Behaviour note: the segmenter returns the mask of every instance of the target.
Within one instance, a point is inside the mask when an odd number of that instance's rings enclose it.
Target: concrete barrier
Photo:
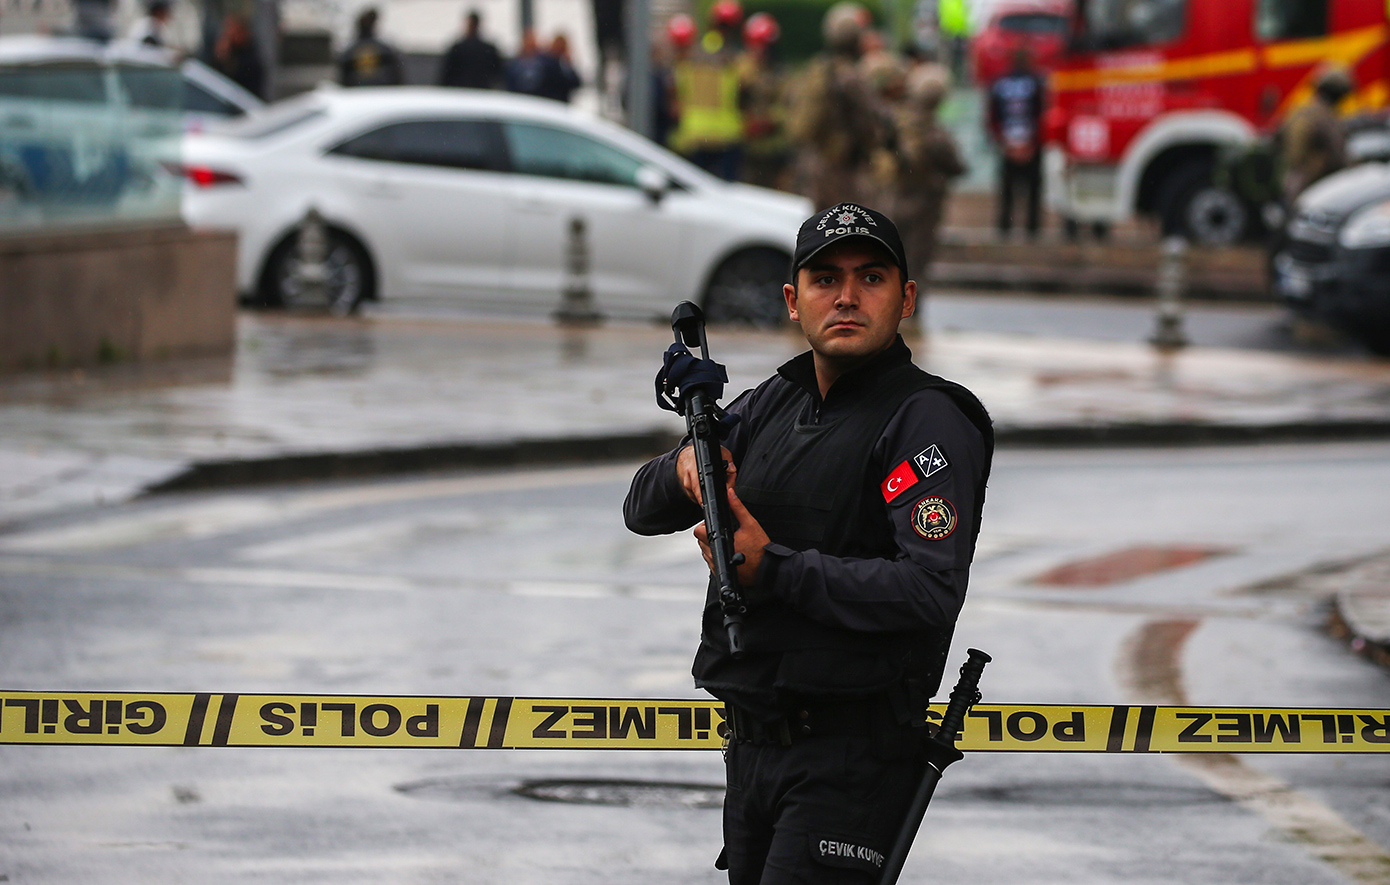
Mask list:
[[[0,371],[69,367],[173,357],[225,355],[231,353],[235,338],[235,235],[229,232],[193,231],[180,225],[38,233],[0,237]]]

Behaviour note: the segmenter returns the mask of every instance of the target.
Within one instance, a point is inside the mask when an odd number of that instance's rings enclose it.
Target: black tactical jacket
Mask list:
[[[966,389],[918,369],[901,337],[888,350],[836,381],[822,402],[810,351],[793,359],[757,388],[744,393],[728,408],[742,417],[725,442],[737,467],[736,492],[771,539],[749,598],[755,601],[744,626],[747,654],[735,660],[730,654],[713,579],[705,606],[701,641],[693,667],[696,684],[720,698],[769,718],[784,713],[798,698],[872,695],[907,688],[915,701],[930,697],[939,686],[950,636],[965,596],[993,448],[993,431],[983,406]],[[681,489],[674,466],[683,444],[639,469],[623,508],[628,528],[640,534],[662,534],[689,528],[703,516]]]

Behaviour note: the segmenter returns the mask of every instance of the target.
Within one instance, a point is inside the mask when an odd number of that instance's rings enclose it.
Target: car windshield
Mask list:
[[[1068,21],[1064,16],[1038,13],[1013,13],[1004,15],[998,20],[1001,29],[1017,33],[1037,35],[1064,35],[1068,27]]]
[[[1163,44],[1181,36],[1185,24],[1187,0],[1082,0],[1079,7],[1085,28],[1084,39],[1094,49],[1106,49]]]
[[[312,96],[287,100],[264,110],[226,124],[218,129],[218,134],[238,138],[257,140],[264,139],[290,131],[324,116],[327,112],[319,98]]]

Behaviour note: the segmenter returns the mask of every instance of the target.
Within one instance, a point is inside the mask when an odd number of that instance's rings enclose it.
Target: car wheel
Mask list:
[[[1250,229],[1251,215],[1245,202],[1235,192],[1214,183],[1210,166],[1204,163],[1182,167],[1169,178],[1165,191],[1171,195],[1162,217],[1164,234],[1185,236],[1191,242],[1204,245],[1232,245],[1244,239]]]
[[[707,320],[716,323],[740,323],[762,328],[771,328],[781,325],[787,318],[782,286],[787,280],[789,258],[785,253],[769,248],[755,248],[736,253],[721,264],[712,277],[706,292],[704,309]]]
[[[261,287],[261,300],[264,305],[290,309],[325,310],[336,316],[345,316],[356,312],[364,300],[372,297],[375,281],[372,266],[362,247],[344,233],[330,229],[327,233],[324,285],[320,288],[307,283],[299,253],[297,238],[293,233],[277,246],[267,263]]]

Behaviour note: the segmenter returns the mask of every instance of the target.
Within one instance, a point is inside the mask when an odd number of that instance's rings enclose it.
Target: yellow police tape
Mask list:
[[[460,748],[469,749],[717,749],[725,732],[722,704],[711,700],[589,699],[173,693],[0,691],[0,744],[140,746]],[[1390,710],[1209,707],[979,704],[969,713],[959,746],[964,751],[1126,753],[1390,753]],[[945,705],[932,705],[928,716],[939,720]]]

